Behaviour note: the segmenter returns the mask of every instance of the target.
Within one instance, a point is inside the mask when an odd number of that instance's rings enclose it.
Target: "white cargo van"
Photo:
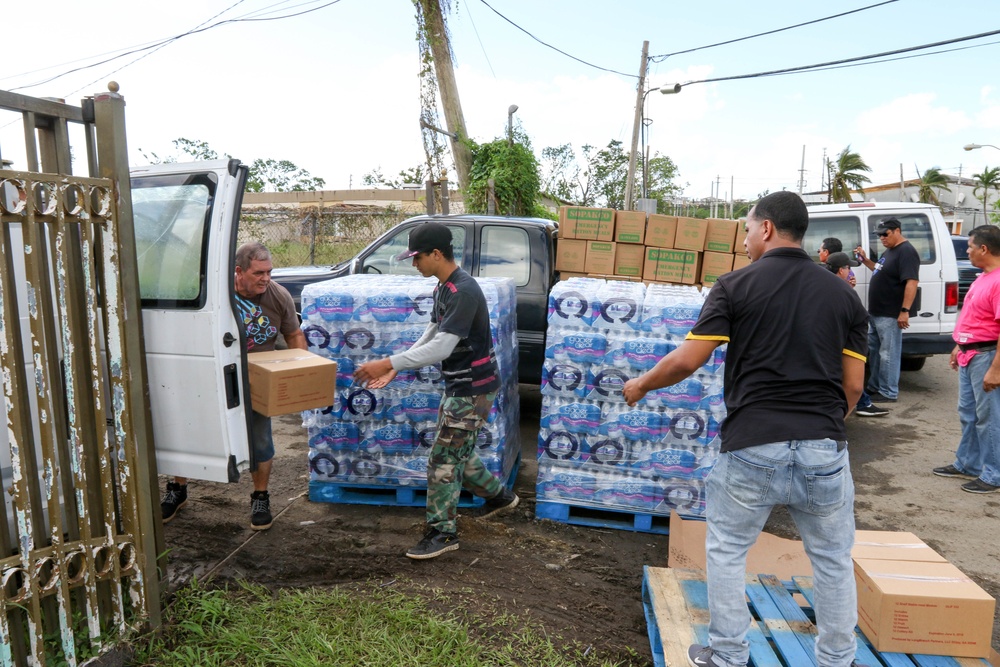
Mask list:
[[[918,293],[910,320],[911,326],[903,333],[902,370],[920,370],[929,355],[950,353],[954,346],[951,336],[956,322],[958,309],[958,272],[955,255],[949,232],[938,207],[928,204],[876,202],[820,205],[809,207],[810,222],[802,247],[818,262],[818,250],[824,238],[835,237],[843,243],[844,251],[852,255],[854,248],[861,244],[870,260],[876,261],[884,249],[873,231],[882,220],[893,216],[900,221],[902,233],[918,252],[921,262]],[[871,271],[862,265],[853,269],[857,279],[856,290],[867,307]]]

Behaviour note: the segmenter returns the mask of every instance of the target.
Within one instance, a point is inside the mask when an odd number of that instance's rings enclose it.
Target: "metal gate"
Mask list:
[[[77,665],[135,629],[160,625],[160,586],[156,556],[163,553],[162,526],[155,511],[155,469],[149,413],[124,122],[124,99],[113,90],[84,100],[80,107],[0,91],[0,109],[19,113],[24,127],[24,170],[0,170],[0,359],[9,451],[2,451],[4,512],[0,516],[0,665]],[[70,122],[82,128],[84,146],[70,151]],[[72,175],[71,157],[86,155],[87,176]]]

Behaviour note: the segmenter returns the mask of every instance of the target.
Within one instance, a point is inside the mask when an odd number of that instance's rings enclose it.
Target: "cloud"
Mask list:
[[[971,121],[965,112],[952,110],[943,106],[935,106],[934,102],[937,96],[931,93],[917,93],[900,97],[882,106],[862,112],[857,117],[856,124],[860,132],[871,137],[894,135],[924,134],[941,135],[952,135],[970,126]]]

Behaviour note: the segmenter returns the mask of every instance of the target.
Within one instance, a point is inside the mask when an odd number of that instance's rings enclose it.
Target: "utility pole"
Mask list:
[[[459,188],[468,186],[472,160],[471,151],[462,142],[468,135],[466,129],[459,95],[455,78],[450,46],[440,0],[419,0],[424,22],[423,29],[432,53],[439,90],[447,128],[450,134],[449,139],[456,168]]]
[[[798,185],[798,191],[800,195],[803,194],[805,183],[804,175],[805,171],[804,165],[805,159],[806,146],[803,145],[800,170],[800,177]]]
[[[624,202],[624,208],[631,211],[633,207],[633,195],[638,143],[642,115],[642,111],[645,83],[645,76],[647,67],[648,47],[649,42],[647,40],[643,42],[635,111],[630,153]]]
[[[901,202],[905,201],[905,185],[904,178],[903,165],[904,164],[900,163],[900,200]]]
[[[717,218],[718,216],[719,208],[718,204],[719,200],[719,196],[721,181],[721,177],[717,174],[715,189],[715,198],[713,204],[714,209],[713,218]]]

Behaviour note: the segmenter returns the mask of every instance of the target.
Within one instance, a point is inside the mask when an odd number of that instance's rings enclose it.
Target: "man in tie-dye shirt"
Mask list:
[[[282,334],[289,348],[307,349],[306,340],[300,328],[292,297],[286,289],[271,280],[272,263],[270,252],[262,243],[253,242],[242,245],[237,251],[234,283],[235,301],[246,336],[247,350],[253,352],[274,350],[278,332]],[[267,490],[274,454],[271,419],[253,411],[252,416],[251,444],[257,469],[251,471],[254,487],[251,497],[251,530],[266,530],[272,525],[272,518]],[[187,479],[178,477],[167,484],[167,490],[161,503],[163,523],[170,522],[187,502]]]

